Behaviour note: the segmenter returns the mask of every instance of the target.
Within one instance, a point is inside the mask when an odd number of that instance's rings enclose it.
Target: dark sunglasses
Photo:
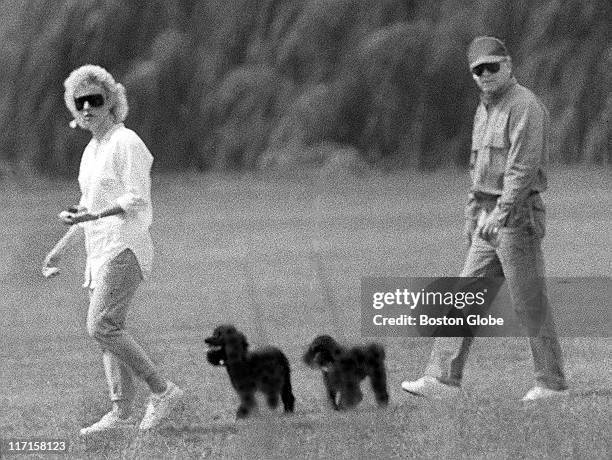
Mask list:
[[[472,73],[477,76],[481,76],[485,70],[487,70],[492,74],[497,73],[500,69],[500,63],[498,62],[495,62],[491,63],[483,63],[477,66],[472,69]]]
[[[103,106],[105,101],[103,95],[99,94],[93,94],[75,98],[74,99],[75,105],[77,110],[80,111],[84,108],[85,101],[86,103],[87,101],[90,107],[99,107]]]

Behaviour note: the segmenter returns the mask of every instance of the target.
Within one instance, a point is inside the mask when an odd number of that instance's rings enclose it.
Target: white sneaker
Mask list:
[[[402,382],[401,386],[403,390],[414,395],[437,399],[445,399],[454,398],[460,395],[461,391],[460,387],[444,384],[434,377],[430,376],[424,376],[415,381],[406,381]]]
[[[166,391],[160,395],[152,394],[150,397],[149,403],[144,416],[139,427],[140,430],[148,430],[158,425],[162,419],[166,417],[184,394],[184,391],[182,390],[172,382],[168,381]]]
[[[535,386],[530,389],[522,399],[524,401],[531,401],[543,399],[559,397],[568,396],[569,392],[566,390],[555,390],[540,386]]]
[[[81,436],[86,436],[91,434],[110,430],[121,429],[131,429],[135,427],[136,422],[134,418],[132,417],[125,419],[120,418],[115,411],[111,411],[102,417],[99,421],[88,427],[83,428],[79,431]]]

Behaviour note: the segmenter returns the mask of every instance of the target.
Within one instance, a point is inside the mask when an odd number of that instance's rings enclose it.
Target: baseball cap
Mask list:
[[[509,56],[508,52],[503,42],[495,37],[487,36],[480,36],[473,39],[468,49],[467,55],[470,68],[473,68],[483,63],[500,62],[508,58]]]

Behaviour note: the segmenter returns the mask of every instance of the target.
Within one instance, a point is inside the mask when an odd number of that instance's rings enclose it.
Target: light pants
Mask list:
[[[146,381],[151,376],[156,373],[154,364],[144,351],[124,329],[129,305],[142,278],[140,267],[132,250],[126,249],[106,264],[101,269],[97,286],[90,291],[90,301],[87,322],[87,328],[89,335],[97,341],[102,348],[105,373],[109,387],[111,401],[124,401],[131,403],[134,399],[136,393],[132,373]]]
[[[551,314],[546,291],[543,256],[540,244],[541,239],[533,226],[523,225],[519,227],[500,227],[497,248],[475,234],[461,276],[470,277],[505,278],[508,285],[511,300],[515,311],[521,323],[528,333],[535,371],[535,378],[538,385],[555,390],[561,390],[567,387],[563,370],[562,355]],[[473,337],[437,337],[435,341],[425,373],[451,385],[460,385]]]

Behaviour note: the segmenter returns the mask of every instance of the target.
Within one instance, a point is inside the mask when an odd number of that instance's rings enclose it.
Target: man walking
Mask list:
[[[560,346],[556,335],[547,297],[541,240],[544,235],[545,221],[545,209],[540,195],[547,187],[545,168],[548,162],[549,116],[545,106],[531,91],[517,83],[512,70],[512,62],[504,44],[497,37],[476,37],[468,48],[468,61],[472,75],[481,92],[481,100],[476,112],[473,130],[470,170],[472,185],[466,210],[465,234],[470,246],[461,276],[495,278],[504,277],[507,281],[513,306],[522,324],[527,329],[535,370],[535,385],[522,400],[534,400],[567,394]],[[402,388],[410,394],[436,398],[452,397],[459,394],[463,371],[473,337],[438,337],[435,341],[424,377],[414,381],[403,381]]]

